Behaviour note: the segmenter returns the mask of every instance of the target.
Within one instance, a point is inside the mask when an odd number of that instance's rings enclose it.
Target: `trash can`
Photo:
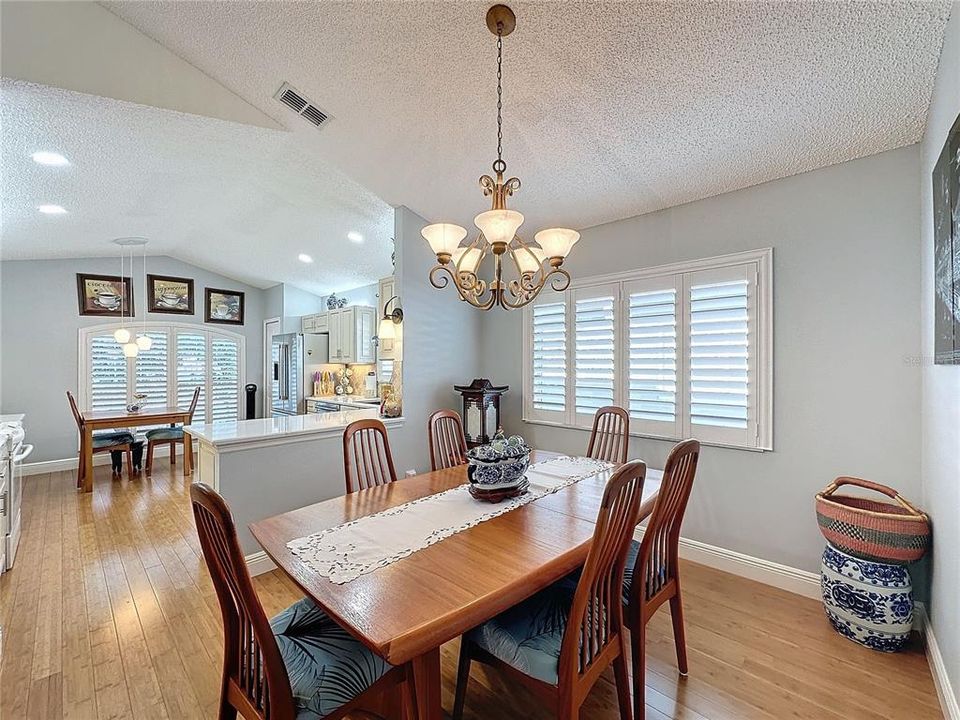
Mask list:
[[[256,398],[257,384],[246,384],[244,389],[245,393],[245,419],[252,419],[256,417]]]

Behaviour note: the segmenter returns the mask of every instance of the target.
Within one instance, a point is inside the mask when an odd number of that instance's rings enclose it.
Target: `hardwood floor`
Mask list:
[[[55,473],[25,478],[24,531],[15,570],[0,577],[0,618],[4,633],[0,686],[0,718],[216,718],[221,643],[219,610],[194,531],[187,482],[161,459],[152,478],[112,480],[106,467],[97,468],[93,494],[77,494],[74,473]],[[782,718],[916,720],[942,717],[927,663],[919,646],[898,655],[877,654],[839,637],[829,626],[817,602],[687,562],[683,565],[690,675],[685,681],[677,676],[669,615],[665,608],[650,622],[648,639],[647,716],[650,720],[778,720]],[[527,691],[491,671],[473,667],[464,717],[539,720],[551,717]],[[268,615],[276,613],[299,597],[297,589],[276,571],[254,579]],[[618,717],[612,674],[607,673],[586,702],[580,717],[601,720]],[[455,641],[442,648],[444,709],[452,708],[458,646]]]

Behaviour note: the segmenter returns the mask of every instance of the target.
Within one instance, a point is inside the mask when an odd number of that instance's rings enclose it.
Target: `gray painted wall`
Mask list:
[[[77,453],[77,431],[64,395],[66,389],[77,393],[78,375],[78,329],[110,321],[104,317],[81,317],[78,312],[76,272],[116,274],[120,263],[114,258],[8,261],[0,263],[0,352],[2,356],[2,413],[23,412],[27,414],[26,429],[30,442],[36,446],[31,462],[71,458]],[[262,386],[262,358],[263,291],[168,257],[148,257],[147,269],[149,273],[188,277],[195,280],[195,314],[191,316],[147,313],[147,320],[153,322],[202,323],[205,286],[235,289],[245,292],[245,326],[218,326],[244,334],[246,381]],[[134,273],[134,302],[136,319],[143,320],[146,305],[140,275]]]
[[[960,366],[933,365],[933,230],[931,173],[943,146],[948,131],[960,113],[960,3],[955,3],[946,34],[924,140],[921,147],[920,182],[922,217],[922,285],[921,322],[923,340],[920,353],[922,372],[922,419],[921,474],[924,486],[924,506],[934,520],[934,530],[931,594],[929,604],[932,624],[955,694],[960,702],[960,540]]]
[[[391,432],[391,445],[398,474],[412,468],[422,472],[430,468],[427,440],[427,419],[434,410],[445,408],[460,409],[461,396],[453,391],[453,385],[468,382],[479,375],[481,366],[481,324],[484,314],[461,302],[453,288],[435,289],[429,284],[428,273],[437,260],[419,231],[428,222],[402,205],[395,210],[395,237],[397,241],[397,288],[404,311],[403,334],[403,387],[405,426]]]
[[[774,452],[762,453],[707,447],[702,454],[701,467],[683,529],[685,537],[807,570],[816,571],[824,543],[815,523],[813,495],[840,474],[859,475],[898,487],[908,497],[919,499],[919,367],[905,359],[917,355],[921,340],[915,314],[919,305],[918,250],[919,194],[915,186],[920,152],[913,146],[634,218],[586,229],[568,264],[575,278],[772,246],[774,250]],[[521,423],[521,313],[489,312],[483,327],[484,369],[493,382],[510,384],[505,410],[506,429],[524,434],[536,448],[583,453],[589,432]],[[671,443],[637,438],[631,441],[631,455],[661,468]]]

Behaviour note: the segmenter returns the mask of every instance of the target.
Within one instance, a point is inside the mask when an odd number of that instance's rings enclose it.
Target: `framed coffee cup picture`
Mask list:
[[[134,309],[132,285],[128,277],[104,275],[77,273],[77,281],[79,310],[80,316],[134,316]]]
[[[194,281],[189,278],[185,278],[147,274],[148,311],[152,313],[159,313],[193,315],[194,311]]]
[[[205,288],[205,314],[204,321],[210,323],[216,323],[240,325],[244,324],[244,292],[210,288]]]

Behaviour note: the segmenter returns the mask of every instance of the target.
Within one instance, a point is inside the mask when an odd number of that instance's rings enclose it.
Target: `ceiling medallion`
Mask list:
[[[512,10],[504,5],[495,5],[487,11],[486,25],[497,38],[497,158],[492,166],[495,176],[483,175],[479,180],[484,196],[492,197],[492,208],[475,216],[475,223],[480,232],[470,244],[459,246],[467,235],[467,229],[454,224],[441,223],[425,226],[421,233],[437,257],[438,263],[431,270],[429,275],[432,286],[443,289],[452,281],[462,299],[481,310],[488,310],[496,305],[508,310],[522,307],[535,299],[548,281],[555,291],[563,291],[569,286],[571,277],[561,264],[579,238],[579,232],[564,228],[543,229],[535,235],[535,243],[524,242],[516,233],[524,219],[519,211],[507,209],[506,200],[520,189],[520,180],[514,176],[504,181],[506,165],[502,158],[502,40],[516,28],[516,18]],[[480,279],[477,273],[483,260],[491,252],[493,256],[493,278],[489,281]],[[504,281],[504,262],[514,265],[517,278]]]

